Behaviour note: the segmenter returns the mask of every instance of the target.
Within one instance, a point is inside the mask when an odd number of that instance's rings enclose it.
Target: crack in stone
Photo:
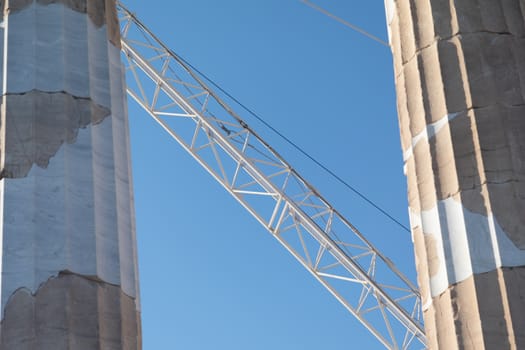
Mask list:
[[[502,185],[512,183],[520,183],[522,182],[518,179],[507,179],[509,180],[499,181],[484,181],[474,186],[470,187],[465,187],[451,194],[447,197],[441,198],[437,200],[445,200],[448,198],[450,198],[455,196],[460,195],[465,191],[472,191],[484,187],[482,186],[491,185]]]
[[[46,280],[42,282],[34,292],[29,288],[24,286],[20,287],[13,291],[7,300],[6,305],[10,302],[11,298],[19,292],[21,291],[25,291],[32,296],[36,297],[41,289],[50,282],[55,279],[60,278],[64,276],[73,276],[97,283],[111,286],[120,288],[120,285],[107,282],[103,280],[96,276],[86,275],[75,273],[71,271],[67,270],[62,270],[56,274],[52,275]],[[1,320],[3,320],[5,315],[4,314],[5,310],[4,309],[1,316]],[[128,296],[123,290],[122,293],[133,299],[133,297],[129,295]]]
[[[22,92],[8,92],[2,95],[3,96],[22,96],[29,95],[33,93],[52,94],[65,94],[71,96],[73,99],[78,100],[92,101],[91,97],[81,96],[74,95],[67,91],[66,90],[48,91],[43,90],[39,89],[33,89],[28,91]],[[98,104],[96,105],[100,107],[101,108],[107,108]]]
[[[435,36],[432,42],[415,50],[413,55],[412,55],[406,60],[401,62],[402,67],[406,66],[409,63],[418,57],[424,51],[430,48],[440,42],[445,41],[450,41],[455,38],[461,38],[465,35],[485,34],[489,34],[515,37],[519,39],[525,38],[525,36],[517,36],[509,32],[502,32],[480,31],[474,32],[459,32],[453,35],[446,37]],[[395,77],[397,81],[397,79],[405,73],[401,70]]]

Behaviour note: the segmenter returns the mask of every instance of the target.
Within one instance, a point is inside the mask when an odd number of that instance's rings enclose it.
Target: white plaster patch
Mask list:
[[[385,0],[385,10],[387,19],[387,23],[390,24],[392,23],[395,13],[396,9],[394,0]]]
[[[421,216],[410,209],[410,206],[408,212],[409,216],[409,220],[411,229],[411,239],[413,244],[415,242],[414,235],[413,233],[415,228],[420,227],[422,227],[421,218]]]
[[[428,124],[425,129],[418,134],[412,138],[412,142],[410,147],[404,152],[403,158],[405,162],[413,155],[413,148],[420,142],[424,140],[427,141],[436,135],[444,126],[448,125],[449,122],[454,119],[460,115],[460,113],[453,113],[445,116],[440,119],[432,124]]]
[[[415,243],[414,235],[414,231],[417,227],[422,228],[422,219],[420,215],[409,208],[408,213],[409,211],[409,218],[410,222],[412,243]],[[422,305],[422,310],[425,311],[432,305],[432,299],[430,289],[423,288],[419,288],[421,293],[426,290],[427,291],[427,295],[421,295],[421,300],[426,300],[425,304]],[[417,257],[416,255],[416,259],[418,259]]]
[[[422,311],[424,312],[428,310],[433,303],[433,300],[431,296],[429,294],[425,300],[427,301],[422,305]]]
[[[436,242],[437,254],[440,263],[438,271],[435,275],[430,277],[430,288],[432,297],[440,295],[451,285],[463,281],[475,274],[489,272],[501,267],[513,267],[525,265],[525,252],[514,245],[492,214],[487,217],[470,211],[463,207],[461,203],[451,198],[438,202],[437,207],[421,212],[421,223],[424,235],[428,235]],[[412,212],[410,216],[415,218],[418,214]]]
[[[430,284],[430,291],[432,296],[436,295],[436,290],[438,291],[448,286],[448,279],[447,266],[442,263],[445,259],[445,250],[443,244],[443,240],[440,234],[441,230],[441,223],[437,209],[421,212],[421,221],[423,234],[426,236],[430,236],[430,238],[426,237],[425,241],[429,242],[430,241],[434,242],[435,246],[435,250],[429,253],[427,247],[427,258],[432,259],[437,259],[437,262],[429,261],[429,268],[431,264],[433,264],[434,274],[429,276]]]
[[[394,0],[386,0],[384,1],[385,7],[385,11],[387,23],[387,28],[389,41],[390,45],[392,43],[391,32],[391,28],[390,28],[396,13],[396,6]]]
[[[8,16],[8,30],[6,38],[8,49],[6,53],[7,62],[5,91],[9,93],[22,93],[33,90],[52,92],[64,91],[78,97],[89,97],[97,104],[109,108],[111,104],[109,97],[110,74],[109,67],[115,67],[108,62],[114,60],[120,61],[120,51],[108,41],[106,25],[98,28],[94,25],[87,14],[75,11],[62,4],[41,5],[34,3],[26,8]]]
[[[467,239],[467,234],[466,230],[471,228],[467,226],[462,211],[458,209],[454,200],[442,201],[438,202],[439,219],[441,226],[441,234],[437,233],[442,238],[442,246],[444,250],[444,255],[447,262],[446,266],[448,281],[458,281],[463,280],[472,275],[472,267],[470,263],[471,259],[469,250],[464,248],[469,246]]]
[[[403,156],[403,160],[406,162],[409,158],[413,156],[413,146],[411,146],[406,150],[404,151]],[[407,175],[407,174],[406,163],[405,165],[404,170],[404,174]]]

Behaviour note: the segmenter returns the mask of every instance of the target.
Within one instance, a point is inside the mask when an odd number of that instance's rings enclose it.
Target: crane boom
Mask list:
[[[350,312],[388,349],[419,349],[427,347],[421,319],[421,304],[418,289],[345,218],[306,181],[267,143],[252,130],[215,92],[208,87],[193,68],[165,45],[120,3],[118,7],[121,26],[121,45],[126,69],[128,94],[250,213]]]

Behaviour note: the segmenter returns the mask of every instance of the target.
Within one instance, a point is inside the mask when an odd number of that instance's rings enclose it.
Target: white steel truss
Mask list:
[[[157,39],[131,12],[119,3],[122,50],[126,68],[128,94],[235,198],[340,302],[388,349],[416,349],[427,348],[421,317],[421,305],[418,289],[345,218],[341,215],[274,150],[263,140],[215,93],[206,86],[194,69]]]

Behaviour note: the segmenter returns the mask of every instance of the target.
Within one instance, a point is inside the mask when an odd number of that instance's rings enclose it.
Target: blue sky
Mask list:
[[[244,349],[382,349],[381,345],[226,192],[134,103],[130,101],[131,134],[142,300],[144,349]],[[403,174],[390,50],[307,7],[298,0],[194,0],[190,1],[126,0],[124,4],[170,47],[212,78],[237,98],[359,190],[407,225],[406,181]],[[387,220],[236,106],[232,107],[377,246],[414,280],[413,254],[409,234]],[[316,4],[386,40],[384,8],[381,0],[365,1],[316,0]]]

